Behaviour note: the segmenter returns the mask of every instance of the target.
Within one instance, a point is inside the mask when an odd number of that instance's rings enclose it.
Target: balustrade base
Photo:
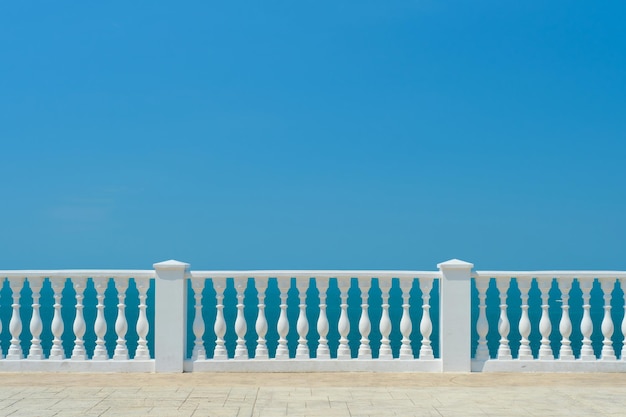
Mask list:
[[[126,361],[114,360],[103,360],[99,361],[85,360],[85,361],[66,359],[62,360],[40,360],[29,359],[25,360],[0,360],[0,372],[105,372],[128,373],[134,372],[145,373],[150,373],[155,372],[155,363],[153,359],[147,360],[130,360]]]
[[[593,361],[556,359],[551,361],[535,359],[530,361],[526,360],[501,360],[493,359],[485,361],[472,360],[471,367],[472,372],[544,372],[548,373],[555,372],[561,372],[565,373],[572,372],[600,372],[621,373],[626,372],[626,361],[601,361],[596,359]]]
[[[354,358],[346,360],[330,359],[313,359],[299,360],[294,358],[287,360],[273,359],[261,360],[236,361],[231,359],[224,361],[207,360],[203,361],[184,361],[184,372],[261,372],[265,373],[278,372],[396,372],[442,372],[442,364],[441,359],[427,360],[413,360],[409,361],[396,359],[389,360],[373,359],[358,359]]]

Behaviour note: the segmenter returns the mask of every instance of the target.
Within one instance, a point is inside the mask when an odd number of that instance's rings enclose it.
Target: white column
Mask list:
[[[279,277],[281,278],[277,278],[277,282],[280,294],[281,303],[280,306],[280,315],[277,324],[277,332],[279,336],[278,344],[275,356],[276,359],[289,359],[289,351],[286,337],[287,337],[289,330],[289,323],[287,315],[287,302],[288,294],[291,284],[291,278]]]
[[[191,286],[194,293],[194,319],[192,327],[195,338],[192,354],[192,360],[206,360],[206,351],[204,345],[203,337],[205,332],[205,325],[202,313],[202,303],[203,291],[205,287],[206,279],[207,278],[191,279]]]
[[[183,364],[186,355],[187,303],[187,284],[186,280],[188,276],[189,264],[173,260],[154,264],[156,276],[155,287],[155,344],[154,348],[155,358],[155,372],[183,372]]]
[[[216,317],[214,325],[214,331],[216,335],[216,339],[213,357],[214,360],[224,360],[228,359],[228,354],[225,345],[224,337],[226,332],[226,324],[223,310],[224,308],[223,301],[226,284],[226,278],[220,277],[222,278],[212,278],[213,287],[216,292]]]
[[[97,295],[97,313],[94,327],[94,331],[97,337],[93,356],[91,360],[105,360],[109,359],[108,352],[106,348],[105,337],[107,330],[107,325],[104,314],[105,304],[104,306],[105,293],[108,284],[109,278],[97,277],[93,279]]]
[[[296,278],[296,285],[299,295],[299,313],[296,325],[297,332],[299,336],[298,341],[298,345],[296,351],[296,358],[302,359],[306,359],[310,358],[307,337],[309,329],[309,325],[306,313],[306,293],[309,285],[310,279],[309,277]]]
[[[430,315],[430,295],[433,285],[433,278],[419,278],[418,283],[422,292],[422,308],[423,312],[421,321],[420,322],[420,330],[422,337],[422,341],[419,354],[419,359],[424,360],[430,360],[434,359],[433,350],[432,350],[430,337],[432,333],[432,323]]]
[[[360,345],[358,351],[358,359],[371,359],[372,355],[369,338],[368,338],[371,331],[371,324],[368,312],[369,304],[368,306],[369,290],[371,287],[371,277],[361,277],[357,279],[361,294],[362,301],[361,306],[361,315],[359,321],[359,331],[361,336],[360,341]]]
[[[49,357],[50,360],[61,360],[65,358],[64,350],[62,344],[62,335],[64,331],[64,324],[61,312],[61,306],[62,292],[65,286],[66,278],[57,277],[53,277],[51,281],[54,299],[54,313],[51,325],[51,330],[54,337]]]
[[[539,325],[540,333],[542,337],[538,356],[540,360],[553,360],[554,357],[550,342],[550,338],[552,327],[549,315],[549,293],[552,283],[552,279],[538,279],[537,281],[541,294],[542,306],[541,304],[542,313]]]
[[[572,332],[572,325],[569,313],[569,293],[571,289],[573,278],[561,277],[556,279],[561,293],[562,307],[561,305],[562,315],[559,324],[559,330],[562,339],[559,355],[559,360],[574,360],[575,358],[571,345],[570,337]]]
[[[136,331],[138,335],[138,343],[134,358],[134,360],[146,360],[150,359],[150,352],[147,343],[147,335],[149,331],[149,323],[147,317],[147,302],[146,304],[148,290],[150,285],[150,278],[135,278],[136,287],[138,291],[139,306],[139,314],[136,326]]]
[[[402,335],[401,344],[399,354],[399,359],[406,360],[413,360],[414,356],[411,344],[412,322],[410,315],[410,292],[413,284],[414,278],[406,279],[400,279],[400,286],[402,293],[403,302],[402,307],[403,311],[400,322],[400,331]]]
[[[381,333],[381,342],[378,359],[393,359],[392,348],[391,350],[389,336],[392,329],[392,325],[389,314],[389,293],[392,283],[392,277],[384,277],[378,279],[382,300],[382,313],[379,325],[379,329]]]
[[[72,282],[75,292],[76,303],[75,306],[75,318],[73,322],[73,332],[75,336],[74,346],[72,351],[71,358],[73,360],[86,360],[87,358],[86,352],[84,346],[84,340],[83,338],[86,331],[86,323],[84,319],[83,311],[84,307],[83,302],[84,296],[84,292],[86,285],[86,277],[73,277]]]
[[[319,334],[319,340],[316,355],[316,359],[330,359],[330,350],[329,350],[327,337],[329,330],[329,323],[326,312],[326,294],[329,284],[329,277],[316,277],[316,285],[319,292],[320,302],[319,306],[320,310],[317,322],[317,330]]]
[[[601,325],[601,330],[604,337],[603,344],[600,360],[611,361],[617,360],[613,346],[612,338],[614,331],[614,326],[611,315],[611,304],[612,292],[616,281],[609,279],[605,280],[600,280],[601,288],[603,292],[604,302],[604,316]]]
[[[476,278],[475,282],[478,294],[479,302],[479,314],[476,326],[477,332],[479,337],[475,357],[476,360],[485,361],[489,359],[489,351],[486,338],[489,330],[489,324],[486,315],[486,292],[489,286],[490,278]]]
[[[244,313],[244,301],[248,278],[246,277],[235,277],[234,281],[237,294],[237,314],[235,322],[235,330],[237,337],[234,359],[239,360],[249,359],[249,355],[245,338],[247,331],[247,325]]]
[[[520,291],[521,305],[521,315],[518,327],[521,337],[520,345],[518,355],[518,360],[532,360],[533,356],[532,351],[529,345],[529,336],[531,332],[531,324],[528,313],[529,306],[528,303],[528,295],[531,285],[531,278],[518,276],[517,279],[518,287]]]
[[[268,323],[265,314],[265,295],[268,285],[268,277],[257,276],[253,279],[258,293],[258,312],[255,327],[257,335],[257,345],[255,351],[255,359],[268,359],[269,356],[265,338],[268,330]]]
[[[129,356],[125,337],[128,329],[128,325],[125,312],[126,307],[125,302],[126,293],[129,283],[128,277],[115,277],[114,280],[115,285],[118,292],[118,302],[117,309],[118,307],[117,317],[115,323],[115,329],[117,337],[113,358],[115,360],[128,360]]]
[[[510,277],[502,277],[500,278],[496,278],[496,285],[499,291],[500,305],[500,315],[498,323],[498,331],[500,335],[499,345],[497,353],[497,359],[502,360],[511,360],[512,357],[509,345],[508,335],[510,331],[510,324],[507,313],[507,294],[510,284]]]
[[[25,278],[17,278],[13,277],[9,279],[9,283],[12,294],[13,303],[12,304],[12,315],[9,324],[9,329],[11,336],[10,345],[6,357],[7,360],[18,360],[23,359],[23,352],[20,343],[20,338],[22,331],[22,324],[19,312],[20,308],[20,294],[24,284]]]
[[[442,372],[471,372],[471,271],[473,264],[455,259],[437,265],[441,272],[440,291],[440,323],[441,333],[440,354],[442,361]]]
[[[590,294],[594,280],[588,278],[578,279],[582,291],[583,305],[583,316],[580,327],[583,338],[581,350],[580,359],[584,361],[595,361],[596,357],[592,347],[591,338],[590,340],[593,330],[593,323],[590,314]]]
[[[349,345],[348,336],[350,329],[350,324],[347,311],[348,305],[347,300],[351,282],[351,277],[344,276],[342,277],[337,277],[337,281],[340,292],[341,302],[341,311],[338,323],[338,330],[340,337],[337,355],[337,359],[351,359],[351,351]]]
[[[43,359],[43,353],[40,336],[43,329],[43,326],[40,314],[40,306],[39,302],[41,289],[43,284],[43,277],[31,277],[28,278],[30,289],[31,287],[33,300],[32,309],[32,314],[29,328],[32,336],[28,357],[26,358],[33,360],[39,360]]]

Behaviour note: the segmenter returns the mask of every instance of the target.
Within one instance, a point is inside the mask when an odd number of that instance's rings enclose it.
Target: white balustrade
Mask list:
[[[604,338],[603,341],[600,360],[611,361],[617,360],[613,346],[612,338],[614,331],[614,326],[611,314],[611,305],[612,293],[614,286],[614,280],[600,280],[600,287],[603,292],[604,306],[604,313],[601,325],[601,330]]]
[[[280,315],[277,324],[277,330],[279,337],[276,353],[276,359],[289,359],[289,350],[287,344],[287,335],[289,331],[289,323],[287,315],[287,304],[288,292],[291,285],[291,277],[283,278],[278,278],[278,286],[280,293],[280,298],[281,302],[280,307]]]
[[[420,331],[422,335],[422,342],[419,354],[419,358],[423,360],[431,360],[435,358],[432,350],[430,337],[432,333],[432,322],[430,314],[430,293],[433,287],[433,280],[429,278],[420,278],[418,282],[422,291],[422,308],[423,312],[421,321],[420,322]]]
[[[296,279],[296,285],[299,295],[299,312],[296,327],[299,338],[298,339],[298,345],[296,351],[296,358],[300,359],[309,358],[308,338],[307,340],[309,326],[306,311],[306,299],[307,295],[306,292],[308,288],[309,280],[308,278],[304,279]]]
[[[584,361],[592,361],[597,360],[592,346],[591,337],[593,330],[593,324],[590,312],[590,293],[594,282],[593,278],[585,278],[583,279],[579,279],[580,287],[582,291],[583,303],[583,317],[581,321],[580,328],[583,338],[580,358]]]
[[[393,357],[389,336],[392,330],[392,323],[389,314],[389,293],[392,283],[392,277],[381,277],[379,280],[379,285],[381,290],[382,304],[382,312],[379,327],[381,335],[381,343],[379,353],[379,359],[392,359]]]
[[[539,360],[553,360],[554,358],[550,343],[550,337],[552,329],[549,313],[549,292],[551,287],[552,279],[548,280],[540,280],[538,284],[540,289],[542,302],[541,306],[542,312],[539,327],[541,338],[539,353]]]
[[[86,277],[77,277],[72,280],[74,289],[76,294],[75,297],[76,301],[75,308],[75,318],[73,324],[73,330],[75,337],[74,345],[71,356],[71,360],[87,360],[87,355],[84,346],[84,337],[86,330],[86,324],[83,312],[84,307],[83,303],[84,295],[84,291],[86,287]]]
[[[489,286],[490,279],[475,279],[475,282],[478,294],[479,304],[479,313],[476,325],[476,329],[479,337],[475,356],[476,360],[483,361],[489,359],[489,351],[486,338],[489,330],[489,325],[486,314],[486,293]]]
[[[126,292],[128,288],[128,280],[122,277],[115,277],[114,282],[118,292],[118,300],[117,309],[118,307],[117,317],[115,323],[115,329],[117,337],[113,358],[115,360],[128,360],[129,358],[128,350],[126,344],[126,334],[128,330],[128,324],[126,318],[125,309],[126,307],[125,302]]]
[[[12,313],[9,325],[9,329],[11,336],[10,346],[6,358],[8,360],[18,360],[23,358],[23,354],[20,342],[20,336],[22,332],[22,321],[19,313],[20,307],[20,293],[24,284],[24,278],[20,277],[13,277],[9,279],[10,290],[11,288],[13,302],[11,306],[12,308]]]
[[[405,360],[410,359],[414,359],[410,336],[412,331],[412,323],[409,310],[410,306],[409,302],[410,296],[410,292],[414,279],[406,279],[404,280],[400,280],[400,287],[402,291],[402,297],[403,301],[402,308],[402,315],[400,323],[400,329],[402,336],[399,358]]]
[[[216,343],[214,351],[213,359],[220,360],[224,360],[228,358],[227,351],[225,347],[225,343],[226,323],[223,310],[224,310],[223,297],[224,299],[224,291],[226,287],[226,282],[225,278],[212,278],[214,289],[216,292],[216,318],[214,326],[214,331],[216,335]]]
[[[235,286],[237,294],[237,314],[235,322],[235,330],[237,337],[234,359],[248,359],[248,351],[245,338],[247,330],[247,326],[244,314],[244,302],[246,285],[248,279],[244,277],[239,277],[235,279]]]
[[[319,339],[316,354],[316,359],[330,359],[330,352],[327,337],[329,330],[329,323],[326,311],[326,292],[329,286],[329,277],[318,277],[316,280],[320,300],[319,309],[320,309],[317,323],[317,330],[319,335]]]
[[[265,313],[265,294],[268,284],[268,277],[255,277],[255,283],[258,293],[258,313],[255,328],[258,337],[257,340],[257,346],[255,352],[255,359],[268,359],[269,355],[265,339],[268,329],[268,324]]]
[[[351,351],[349,346],[348,335],[350,331],[350,323],[347,310],[348,308],[348,293],[351,282],[351,278],[347,276],[341,276],[337,278],[338,286],[340,291],[341,305],[340,304],[341,311],[338,323],[338,330],[340,335],[339,344],[337,352],[337,359],[351,359]]]
[[[139,304],[139,314],[136,326],[136,330],[138,337],[137,347],[134,359],[137,360],[150,360],[150,352],[148,346],[147,337],[149,330],[149,322],[147,318],[147,292],[149,288],[149,279],[143,277],[141,278],[135,277],[135,280],[138,292]]]
[[[531,331],[531,324],[528,311],[529,307],[528,302],[529,292],[532,282],[530,277],[517,277],[518,289],[520,290],[521,306],[521,314],[520,321],[518,325],[518,329],[521,336],[520,345],[518,355],[518,359],[523,360],[533,360],[533,355],[530,346],[529,338]]]

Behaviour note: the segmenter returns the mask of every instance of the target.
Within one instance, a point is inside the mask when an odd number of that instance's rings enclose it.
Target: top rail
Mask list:
[[[195,279],[210,278],[256,277],[287,278],[307,277],[314,278],[355,278],[359,277],[386,278],[441,278],[441,273],[438,271],[411,271],[377,270],[240,270],[238,271],[191,271],[190,276]]]
[[[123,277],[134,278],[155,278],[155,270],[119,270],[71,269],[66,270],[0,270],[0,278],[33,278],[37,277],[46,278],[73,278],[77,277],[98,278]]]
[[[545,271],[475,271],[472,275],[473,278],[510,278],[514,277],[521,278],[531,278],[546,279],[563,277],[561,278],[572,278],[591,279],[595,278],[602,279],[626,279],[626,271],[610,271],[606,270],[602,271],[578,270],[547,270]]]

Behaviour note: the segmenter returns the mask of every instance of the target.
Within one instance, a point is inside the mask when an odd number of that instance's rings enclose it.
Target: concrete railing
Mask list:
[[[473,265],[456,259],[438,265],[438,271],[190,271],[189,265],[174,260],[155,264],[153,270],[0,271],[3,290],[0,294],[0,371],[64,371],[157,372],[207,371],[218,372],[361,371],[464,372],[475,371],[626,371],[624,340],[626,332],[624,294],[621,289],[626,272],[542,271],[536,272],[472,271]]]

